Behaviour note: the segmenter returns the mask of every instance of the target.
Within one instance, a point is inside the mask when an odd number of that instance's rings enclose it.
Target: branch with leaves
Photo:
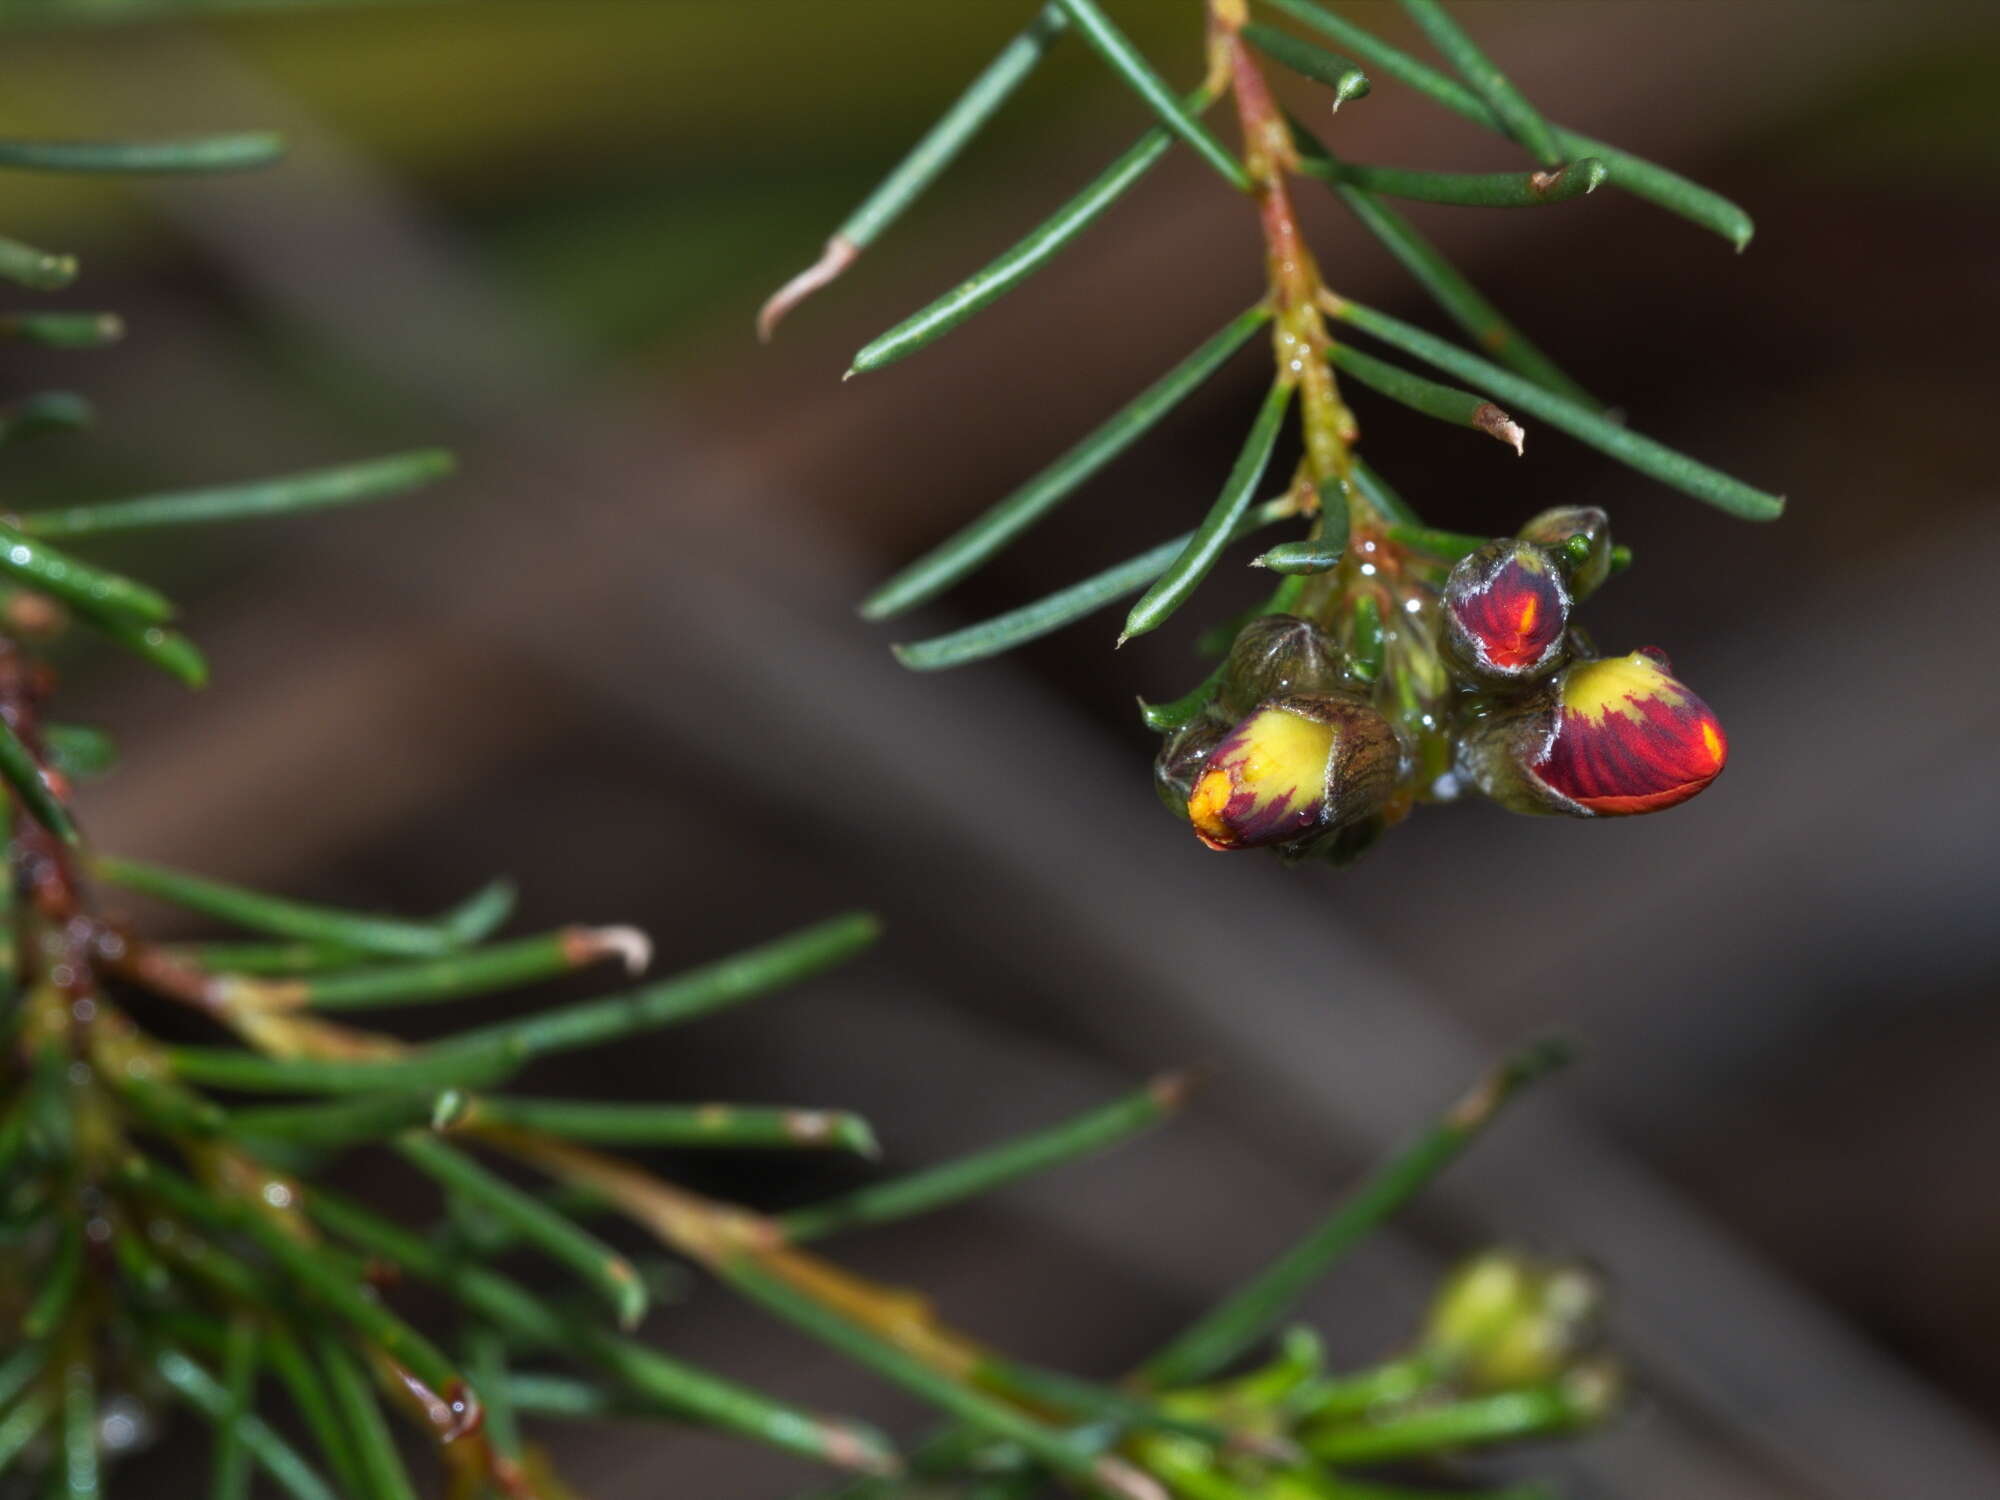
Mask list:
[[[823,973],[875,941],[872,917],[845,914],[695,970],[587,1000],[411,1040],[355,1025],[355,1012],[462,1003],[602,965],[644,971],[651,944],[631,926],[581,926],[501,938],[514,896],[500,881],[428,920],[321,906],[98,850],[71,810],[74,784],[116,764],[105,731],[51,720],[58,684],[45,648],[73,629],[95,634],[196,687],[208,669],[164,593],[71,553],[101,535],[245,520],[404,495],[450,472],[448,455],[425,451],[273,479],[8,513],[0,523],[0,813],[9,861],[0,910],[0,1482],[91,1500],[120,1483],[157,1407],[180,1406],[213,1432],[208,1494],[238,1500],[260,1489],[304,1500],[572,1496],[530,1431],[543,1422],[629,1416],[700,1425],[854,1476],[867,1492],[1027,1494],[1046,1482],[1104,1497],[1376,1494],[1346,1472],[1567,1430],[1602,1417],[1616,1384],[1591,1355],[1595,1286],[1584,1273],[1503,1256],[1460,1273],[1414,1347],[1373,1370],[1329,1372],[1309,1335],[1293,1333],[1276,1365],[1232,1377],[1343,1252],[1419,1192],[1554,1055],[1537,1049],[1503,1067],[1282,1256],[1125,1381],[1099,1382],[1036,1367],[952,1327],[918,1294],[866,1280],[807,1247],[834,1235],[938,1210],[1126,1141],[1176,1111],[1187,1089],[1176,1075],[1017,1140],[772,1216],[692,1192],[605,1147],[878,1151],[869,1122],[839,1108],[542,1098],[512,1087],[537,1059],[685,1024]],[[666,1352],[642,1336],[659,1277],[695,1267],[753,1307],[931,1405],[954,1426],[910,1455],[863,1421],[813,1412]],[[0,171],[229,171],[271,159],[278,143],[256,134],[171,143],[0,143]],[[328,1167],[353,1151],[394,1157],[431,1184],[435,1213],[414,1226],[327,1186]],[[1279,381],[1231,483],[1231,517],[1196,534],[1205,549],[1238,532],[1293,388]],[[5,333],[53,347],[96,348],[123,331],[111,314],[27,312],[0,318]],[[134,896],[177,908],[232,935],[162,943],[129,914]],[[71,257],[0,244],[0,273],[39,288],[74,278]],[[4,436],[80,424],[88,407],[61,392],[22,401]],[[1192,141],[1232,184],[1256,181],[1156,86],[1173,137]],[[1114,58],[1127,55],[1092,10],[1049,9],[1010,67],[1075,19]],[[673,1270],[622,1247],[605,1217],[621,1217],[676,1258]],[[1198,373],[1273,318],[1259,308],[1199,359]],[[535,1285],[494,1269],[509,1251],[542,1263]],[[1301,403],[1331,400],[1330,374]]]
[[[992,619],[894,650],[906,666],[929,671],[987,659],[1135,595],[1117,642],[1157,629],[1181,609],[1236,542],[1290,522],[1305,531],[1248,559],[1281,577],[1262,606],[1202,638],[1220,664],[1181,698],[1140,706],[1147,726],[1165,735],[1154,769],[1162,798],[1210,849],[1272,848],[1288,859],[1351,860],[1421,802],[1449,802],[1471,786],[1516,811],[1597,818],[1655,811],[1694,797],[1722,772],[1728,748],[1717,717],[1654,649],[1600,657],[1572,611],[1630,559],[1599,508],[1545,510],[1508,538],[1459,537],[1434,531],[1356,451],[1361,431],[1340,381],[1525,453],[1530,422],[1545,423],[1646,477],[1744,520],[1775,520],[1784,501],[1628,428],[1513,326],[1388,200],[1499,208],[1571,204],[1605,187],[1634,194],[1743,248],[1753,229],[1742,209],[1661,166],[1548,121],[1436,0],[1402,0],[1448,73],[1381,39],[1317,0],[1258,0],[1310,36],[1251,18],[1249,0],[1209,0],[1188,10],[1207,25],[1207,75],[1184,95],[1166,83],[1095,0],[1051,0],[829,242],[822,259],[769,300],[758,325],[767,339],[785,313],[843,271],[941,172],[1065,33],[1073,31],[1158,118],[1157,126],[1026,238],[856,353],[850,376],[911,356],[1012,289],[1074,242],[1177,143],[1193,151],[1256,213],[1267,252],[1267,294],[1040,474],[878,588],[860,606],[868,619],[890,619],[944,594],[1045,518],[1263,331],[1272,343],[1273,380],[1218,496],[1200,524],[1084,581]],[[1519,146],[1530,165],[1507,173],[1450,173],[1344,160],[1277,104],[1263,71],[1269,62],[1327,90],[1335,115],[1385,77]],[[1345,296],[1324,278],[1294,211],[1298,185],[1327,187],[1396,258],[1474,345],[1456,344]],[[1302,455],[1277,496],[1256,501],[1279,438],[1294,413]],[[1203,119],[1225,98],[1234,105],[1237,153]]]

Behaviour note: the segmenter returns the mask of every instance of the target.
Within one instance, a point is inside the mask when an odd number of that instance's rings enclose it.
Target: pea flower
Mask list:
[[[1330,849],[1345,837],[1365,837],[1391,799],[1400,769],[1401,745],[1387,720],[1359,696],[1325,693],[1277,696],[1260,703],[1216,745],[1193,782],[1186,806],[1195,833],[1213,850],[1275,847],[1291,855]]]
[[[1526,683],[1542,678],[1561,663],[1572,597],[1561,570],[1548,550],[1531,542],[1502,539],[1487,543],[1460,560],[1448,576],[1441,596],[1446,646],[1457,666],[1477,681],[1491,685]]]
[[[1517,706],[1504,706],[1472,721],[1461,740],[1461,767],[1480,789],[1512,810],[1587,816],[1622,816],[1658,811],[1694,797],[1719,775],[1726,761],[1727,741],[1711,708],[1673,676],[1664,654],[1649,648],[1625,656],[1579,662],[1562,671],[1548,690]]]

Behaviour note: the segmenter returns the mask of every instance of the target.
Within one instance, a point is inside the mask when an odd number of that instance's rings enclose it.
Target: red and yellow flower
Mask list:
[[[1272,847],[1302,853],[1358,829],[1379,816],[1392,795],[1401,762],[1401,746],[1387,720],[1360,697],[1342,694],[1300,694],[1272,698],[1257,706],[1216,745],[1192,783],[1187,802],[1188,819],[1205,845],[1220,850]]]
[[[1563,659],[1571,598],[1561,570],[1546,549],[1532,543],[1506,539],[1490,542],[1459,561],[1447,579],[1441,596],[1446,644],[1456,662],[1467,674],[1482,682],[1498,684],[1529,682],[1548,675]]]
[[[1728,744],[1716,716],[1701,699],[1673,676],[1663,655],[1649,649],[1621,657],[1579,662],[1562,671],[1550,691],[1515,709],[1492,713],[1470,726],[1461,745],[1462,762],[1470,778],[1488,795],[1515,810],[1587,816],[1624,816],[1657,811],[1690,799],[1711,783],[1725,766]]]

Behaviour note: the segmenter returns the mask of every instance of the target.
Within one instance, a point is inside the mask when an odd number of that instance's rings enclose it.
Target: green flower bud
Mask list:
[[[1547,1261],[1515,1251],[1494,1250],[1467,1261],[1446,1280],[1431,1310],[1425,1338],[1425,1353],[1445,1364],[1459,1383],[1474,1391],[1500,1391],[1543,1383],[1565,1374],[1598,1341],[1605,1298],[1600,1276],[1582,1264]]]
[[[1338,692],[1351,686],[1334,641],[1313,622],[1288,614],[1267,614],[1254,618],[1241,629],[1231,647],[1223,675],[1219,702],[1229,715],[1240,718],[1262,701],[1275,697]]]
[[[1544,546],[1556,557],[1565,574],[1573,598],[1579,602],[1595,592],[1613,571],[1613,550],[1608,513],[1597,507],[1574,506],[1548,509],[1530,520],[1519,532],[1520,539]]]

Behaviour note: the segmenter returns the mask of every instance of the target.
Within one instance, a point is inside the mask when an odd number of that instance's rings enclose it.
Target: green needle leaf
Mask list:
[[[178,141],[115,143],[0,141],[0,168],[67,173],[202,173],[248,169],[267,165],[282,156],[285,148],[282,138],[266,131],[204,137]]]
[[[1472,1143],[1514,1093],[1567,1061],[1567,1051],[1553,1043],[1521,1050],[1483,1078],[1423,1134],[1388,1161],[1296,1245],[1196,1321],[1143,1367],[1144,1383],[1155,1389],[1186,1385],[1209,1377],[1270,1332],[1288,1313],[1295,1301],[1354,1245],[1412,1199]]]
[[[286,1105],[229,1110],[219,1124],[223,1134],[232,1138],[331,1147],[383,1140],[430,1120],[435,1094],[419,1091],[396,1094],[370,1094],[329,1103]]]
[[[208,677],[207,664],[198,648],[185,636],[163,627],[80,610],[92,629],[192,688],[204,687]]]
[[[1384,662],[1383,622],[1379,602],[1373,594],[1366,594],[1357,601],[1352,612],[1353,625],[1349,648],[1350,662],[1354,675],[1366,683],[1374,683],[1380,678]]]
[[[1012,1181],[1111,1147],[1153,1126],[1180,1107],[1190,1086],[1186,1075],[1169,1074],[1122,1098],[1048,1128],[952,1162],[867,1187],[838,1198],[780,1215],[776,1222],[790,1242],[804,1242],[860,1225],[878,1224],[915,1216],[982,1194]]]
[[[432,1116],[435,1127],[448,1132],[497,1125],[525,1128],[584,1143],[690,1148],[837,1149],[872,1158],[880,1154],[873,1130],[861,1116],[841,1111],[720,1104],[678,1106],[452,1095],[436,1099]]]
[[[1455,561],[1484,545],[1488,538],[1416,526],[1394,525],[1389,528],[1390,538],[1404,545],[1426,551],[1440,558]]]
[[[995,656],[1061,628],[1143,588],[1160,576],[1196,535],[1189,532],[1163,542],[1145,552],[1056,593],[1002,615],[929,640],[891,647],[899,663],[913,670],[930,671],[954,667]],[[1247,518],[1231,539],[1236,539],[1291,513],[1288,499],[1269,501]]]
[[[1414,410],[1443,421],[1481,431],[1514,449],[1518,457],[1523,452],[1525,432],[1508,414],[1483,396],[1435,382],[1346,346],[1333,345],[1329,357],[1339,369],[1367,387]]]
[[[36,756],[8,724],[0,720],[0,776],[13,791],[27,811],[46,829],[71,846],[79,845],[80,837],[67,808],[46,781]]]
[[[1740,251],[1749,243],[1755,228],[1747,213],[1728,200],[1656,164],[1564,127],[1554,126],[1560,160],[1587,156],[1601,159],[1610,170],[1610,183],[1724,237]],[[1466,87],[1311,0],[1265,0],[1269,5],[1320,31],[1376,69],[1478,125],[1505,136],[1509,131],[1486,101]]]
[[[1545,167],[1554,168],[1564,160],[1564,152],[1550,126],[1511,81],[1499,70],[1437,0],[1401,0],[1404,9],[1492,111],[1508,133]]]
[[[344,1427],[323,1376],[306,1355],[292,1332],[281,1324],[272,1324],[265,1329],[260,1352],[284,1387],[292,1405],[338,1478],[340,1492],[349,1495],[361,1494],[366,1481],[357,1452]]]
[[[239,941],[162,945],[165,951],[179,961],[217,975],[287,975],[353,967],[368,962],[370,956],[344,946],[320,943]]]
[[[72,255],[47,252],[11,239],[0,237],[0,277],[35,290],[48,291],[62,289],[74,281],[78,271],[77,259]]]
[[[1315,538],[1284,543],[1270,549],[1251,561],[1252,565],[1265,568],[1284,576],[1312,576],[1330,571],[1338,565],[1346,550],[1346,540],[1344,534],[1339,540]]]
[[[47,1427],[54,1412],[54,1403],[46,1391],[36,1390],[26,1394],[0,1417],[0,1474],[4,1474],[11,1464]]]
[[[787,282],[763,306],[756,321],[760,339],[768,343],[782,318],[802,301],[841,275],[867,247],[929,187],[1033,70],[1056,37],[1067,28],[1067,17],[1052,0],[986,67],[881,184],[852,213],[829,240],[819,261]]]
[[[1316,1460],[1342,1466],[1378,1464],[1409,1457],[1575,1430],[1604,1417],[1611,1393],[1608,1381],[1593,1381],[1587,1372],[1571,1380],[1387,1414],[1361,1424],[1345,1424],[1307,1436],[1305,1445]]]
[[[1175,137],[1164,126],[1155,128],[1020,242],[942,296],[865,346],[854,358],[849,375],[878,369],[914,353],[989,305],[1045,265],[1076,238],[1151,168],[1170,147]],[[1183,100],[1186,110],[1199,113],[1212,97],[1199,88]]]
[[[211,1500],[248,1500],[250,1482],[250,1456],[245,1433],[246,1419],[254,1415],[255,1382],[257,1366],[258,1334],[256,1323],[241,1314],[230,1320],[224,1354],[225,1416],[217,1425],[211,1468]]]
[[[412,1131],[397,1140],[398,1153],[450,1192],[491,1213],[526,1243],[573,1271],[611,1304],[622,1328],[631,1329],[643,1319],[648,1301],[644,1285],[629,1262],[588,1231],[447,1144],[427,1134]]]
[[[560,1319],[543,1299],[483,1265],[464,1262],[434,1244],[339,1196],[317,1189],[307,1197],[307,1211],[328,1231],[438,1287],[522,1345],[560,1350],[609,1372],[650,1410],[665,1411],[818,1462],[867,1473],[894,1473],[897,1464],[892,1446],[873,1429],[813,1415],[592,1325]]]
[[[19,520],[19,530],[36,537],[74,537],[164,526],[229,521],[358,503],[398,495],[453,472],[454,456],[442,450],[422,450],[384,458],[247,483],[160,494],[25,514]]]
[[[1398,212],[1364,190],[1335,183],[1334,192],[1476,344],[1495,360],[1541,385],[1601,413],[1604,405],[1564,372],[1510,322]]]
[[[650,958],[650,943],[638,929],[569,927],[547,934],[417,962],[288,981],[224,978],[218,983],[218,996],[223,1004],[279,1002],[332,1011],[442,1001],[487,994],[552,978],[606,958],[618,958],[630,973],[641,972]]]
[[[416,1500],[415,1490],[367,1375],[340,1340],[322,1333],[313,1340],[320,1368],[354,1446],[370,1500]]]
[[[1400,320],[1352,302],[1341,302],[1337,317],[1443,370],[1490,390],[1494,395],[1660,482],[1746,520],[1769,521],[1783,512],[1785,499],[1755,488],[1692,459]]]
[[[91,424],[95,419],[94,409],[86,399],[71,392],[51,391],[30,396],[0,411],[0,444],[11,444],[52,434],[77,430]]]
[[[55,1332],[75,1298],[83,1267],[83,1237],[80,1223],[72,1221],[66,1228],[51,1257],[38,1271],[39,1283],[20,1323],[20,1336],[32,1342],[40,1342]]]
[[[1247,193],[1253,185],[1246,169],[1172,92],[1132,43],[1114,25],[1093,0],[1055,0],[1106,62],[1159,116],[1167,128],[1194,148],[1231,186]]]
[[[64,1486],[56,1492],[65,1500],[95,1500],[101,1491],[97,1426],[98,1408],[96,1378],[90,1359],[79,1356],[63,1370],[59,1464]]]
[[[1282,380],[1272,385],[1218,498],[1185,547],[1129,612],[1118,644],[1159,627],[1185,601],[1216,562],[1250,508],[1252,497],[1268,464],[1293,393],[1292,385]]]
[[[119,618],[140,625],[162,624],[175,613],[171,601],[146,585],[81,562],[0,522],[0,571],[92,614]]]
[[[1436,172],[1351,163],[1331,159],[1302,161],[1302,170],[1308,175],[1396,198],[1472,207],[1514,207],[1564,203],[1591,192],[1608,179],[1608,168],[1597,158],[1584,158],[1553,169],[1533,172],[1467,173]]]
[[[146,862],[100,854],[92,859],[91,872],[107,883],[248,929],[309,942],[322,942],[376,954],[421,957],[449,954],[478,938],[462,927],[467,911],[483,925],[497,904],[502,913],[511,898],[511,886],[499,881],[481,889],[462,907],[429,924],[296,902]]]
[[[1141,698],[1139,705],[1142,722],[1150,729],[1163,734],[1182,727],[1207,707],[1214,697],[1227,663],[1219,663],[1215,669],[1195,687],[1180,697],[1163,703],[1153,704]]]
[[[116,765],[118,757],[116,745],[110,735],[101,729],[81,725],[51,724],[43,727],[43,738],[51,766],[73,780],[93,778],[107,773]]]
[[[619,995],[560,1008],[460,1034],[434,1046],[433,1053],[503,1051],[520,1059],[602,1044],[645,1030],[683,1022],[762,996],[843,963],[874,944],[881,926],[871,913],[849,913],[698,969]]]
[[[1406,501],[1359,457],[1352,457],[1350,469],[1350,478],[1356,490],[1387,520],[1393,523],[1412,525],[1421,524],[1420,519]]]
[[[1270,310],[1260,304],[1239,315],[1082,441],[964,529],[897,574],[863,601],[859,612],[870,621],[894,617],[935,597],[981,566],[1057,506],[1059,502],[1124,451],[1213,374],[1271,318]]]
[[[996,1437],[1018,1444],[1061,1474],[1088,1486],[1093,1492],[1129,1500],[1158,1494],[1157,1489],[1119,1458],[1097,1454],[1074,1441],[1069,1433],[1034,1420],[1013,1406],[942,1373],[866,1327],[834,1310],[748,1258],[732,1255],[716,1262],[716,1271],[749,1300],[910,1393]]]
[[[40,312],[0,315],[0,338],[11,338],[51,348],[82,349],[103,347],[124,337],[124,323],[117,314],[106,312]]]
[[[1365,74],[1349,60],[1271,27],[1256,23],[1241,27],[1241,37],[1277,62],[1299,74],[1329,87],[1334,93],[1333,109],[1337,111],[1342,104],[1367,95],[1372,87]]]

